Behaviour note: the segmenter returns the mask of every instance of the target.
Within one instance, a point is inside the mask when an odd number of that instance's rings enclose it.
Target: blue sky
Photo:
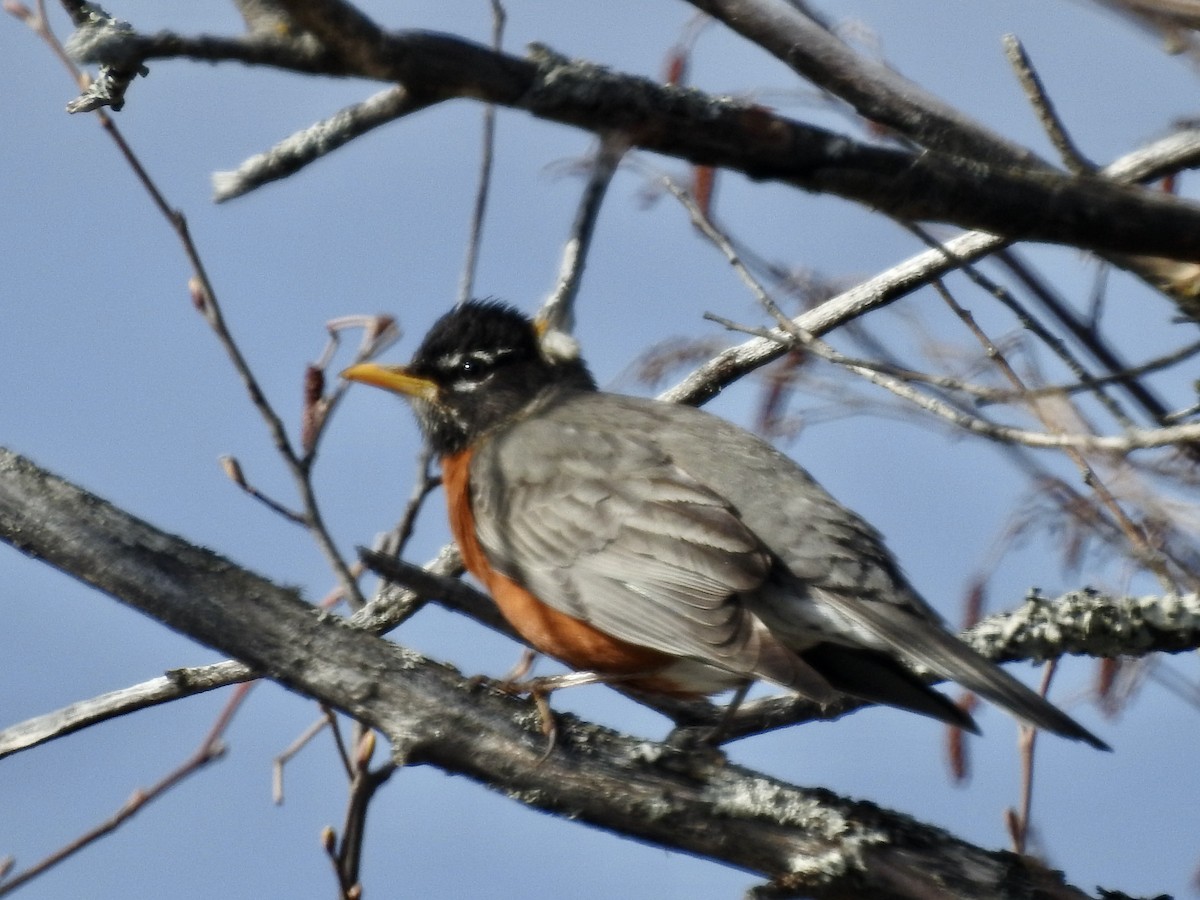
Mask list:
[[[334,581],[310,538],[238,492],[216,465],[221,454],[237,455],[254,485],[291,503],[291,482],[215,340],[187,297],[188,268],[177,243],[95,122],[63,113],[73,87],[49,52],[14,19],[2,19],[0,37],[8,75],[0,106],[8,125],[0,145],[0,379],[0,442],[160,526],[319,599]],[[240,67],[157,62],[133,90],[118,123],[172,203],[186,213],[229,320],[267,392],[296,431],[303,367],[322,351],[325,321],[354,312],[392,312],[407,334],[390,358],[402,360],[456,292],[477,168],[480,109],[465,101],[445,104],[379,130],[287,181],[219,207],[210,203],[210,176],[380,88],[371,82],[318,80]],[[322,826],[340,824],[345,791],[331,743],[322,738],[288,767],[286,805],[270,804],[270,761],[319,714],[311,702],[263,684],[232,726],[229,756],[141,813],[132,823],[25,889],[23,898],[332,896],[333,884],[317,840]],[[901,72],[1016,141],[1053,156],[1002,57],[1001,34],[1021,35],[1081,147],[1101,163],[1166,132],[1172,119],[1195,115],[1196,72],[1148,37],[1084,2],[962,4],[856,2],[836,6]],[[752,876],[532,813],[463,779],[420,768],[394,776],[373,808],[363,876],[370,896],[525,898],[543,877],[552,896],[734,897],[754,882]],[[1152,683],[1117,722],[1073,701],[1089,686],[1091,663],[1065,663],[1054,694],[1117,749],[1106,755],[1050,738],[1040,741],[1034,816],[1042,849],[1079,886],[1184,894],[1200,853],[1195,813],[1200,769],[1187,763],[1200,732],[1196,711]],[[882,529],[917,586],[953,621],[967,582],[984,562],[1024,485],[991,449],[893,419],[842,418],[806,428],[785,446],[836,495]],[[1005,846],[1003,811],[1019,794],[1014,725],[998,711],[983,712],[969,787],[948,783],[939,726],[885,709],[751,739],[730,748],[734,760],[804,785],[819,785],[901,810],[988,846]],[[755,322],[755,301],[667,199],[647,205],[641,176],[623,171],[610,190],[580,299],[578,334],[601,382],[645,394],[628,371],[648,345],[671,336],[724,337],[702,312]],[[0,726],[217,655],[7,549],[0,547]],[[27,865],[97,822],[192,751],[224,701],[218,693],[127,717],[0,762],[0,851]],[[477,286],[533,310],[550,289],[581,185],[562,165],[588,151],[588,136],[502,111],[491,209]],[[871,274],[921,249],[903,230],[846,203],[725,176],[718,187],[721,221],[764,256],[849,281]],[[379,392],[354,390],[325,438],[316,480],[330,525],[345,552],[391,526],[408,495],[418,437],[403,407]],[[604,4],[509,2],[509,49],[531,42],[652,77],[693,12],[685,4],[623,1]],[[707,91],[753,95],[793,116],[845,130],[847,121],[819,107],[783,65],[714,26],[697,45],[691,81]],[[392,637],[471,673],[502,674],[518,648],[465,620],[430,608]],[[1111,566],[1066,574],[1044,538],[1007,557],[992,583],[995,607],[1013,606],[1028,588],[1122,587]],[[1130,354],[1148,357],[1192,338],[1165,302],[1117,278],[1110,302]],[[235,32],[239,20],[225,5],[113,1],[110,11],[144,29]],[[488,4],[363,4],[381,23],[487,37]],[[556,697],[556,704],[632,733],[662,737],[665,721],[600,687]],[[1076,253],[1032,247],[1028,253],[1070,298],[1087,297],[1095,270]],[[946,326],[934,294],[918,294],[878,321],[879,334],[911,347],[907,321],[924,316],[938,336]],[[434,496],[409,557],[427,559],[448,537]],[[712,408],[745,422],[757,396],[754,384],[729,390]],[[1013,327],[959,282],[963,295],[999,332]],[[1176,406],[1188,402],[1184,381],[1159,385]],[[648,164],[683,175],[679,162],[643,156]],[[1191,657],[1171,663],[1194,678]]]

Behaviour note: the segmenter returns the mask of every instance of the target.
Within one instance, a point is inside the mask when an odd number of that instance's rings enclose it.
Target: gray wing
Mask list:
[[[538,419],[581,435],[595,432],[614,440],[609,423],[621,422],[621,436],[649,442],[657,464],[667,461],[692,484],[701,485],[732,515],[760,549],[782,563],[788,574],[760,594],[767,607],[753,610],[796,649],[840,634],[846,641],[884,650],[885,643],[873,634],[873,627],[821,599],[821,591],[894,607],[933,623],[941,623],[935,611],[910,587],[878,533],[869,524],[837,502],[808,473],[787,456],[746,431],[701,410],[611,394],[600,393],[577,396]]]
[[[834,695],[829,685],[771,633],[741,599],[761,586],[773,568],[773,558],[723,498],[674,464],[658,447],[652,431],[622,428],[601,409],[583,408],[561,417],[552,410],[518,423],[491,438],[476,451],[471,468],[472,499],[478,537],[491,564],[559,610],[633,644],[705,662],[749,677],[764,678],[825,701]]]

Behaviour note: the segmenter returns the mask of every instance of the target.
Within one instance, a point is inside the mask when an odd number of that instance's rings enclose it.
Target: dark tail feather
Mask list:
[[[1109,746],[1061,710],[1014,677],[935,624],[920,618],[901,608],[879,603],[861,603],[856,611],[860,619],[901,654],[944,678],[951,680],[998,705],[1028,724],[1065,737],[1081,741],[1101,750],[1112,750]]]
[[[928,660],[927,665],[939,673],[1007,710],[1019,719],[1029,724],[1065,737],[1081,741],[1099,750],[1110,751],[1111,747],[1101,740],[1056,706],[1004,670],[975,653],[972,649],[952,638],[957,645],[955,656],[940,666],[937,660]]]
[[[880,652],[825,643],[801,652],[800,656],[840,692],[864,700],[896,707],[927,716],[978,734],[979,729],[970,715],[947,697],[930,687],[901,663]]]

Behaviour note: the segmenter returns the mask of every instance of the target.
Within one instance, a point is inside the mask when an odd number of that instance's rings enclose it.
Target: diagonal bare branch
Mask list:
[[[923,146],[966,158],[1021,167],[1040,167],[1045,165],[1033,152],[1009,141],[967,117],[884,64],[863,58],[798,4],[780,0],[689,0],[689,2],[781,60],[798,74],[851,105],[864,118],[891,128]]]
[[[963,234],[944,242],[941,247],[924,251],[835,296],[792,320],[797,328],[815,336],[820,336],[875,309],[888,305],[965,263],[974,261],[1004,248],[1009,242],[1005,237],[978,231]],[[771,338],[757,337],[727,349],[695,370],[677,385],[659,396],[664,400],[700,405],[741,376],[782,356],[790,345],[782,329],[776,329]],[[1104,174],[1119,180],[1137,180],[1200,164],[1200,129],[1187,129],[1120,158],[1105,168]]]

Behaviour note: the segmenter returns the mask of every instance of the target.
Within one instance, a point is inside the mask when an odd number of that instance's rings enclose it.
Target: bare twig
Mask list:
[[[156,207],[175,233],[193,272],[189,287],[193,302],[212,328],[270,433],[277,449],[291,472],[303,505],[305,523],[340,581],[347,596],[363,602],[358,586],[325,526],[312,486],[309,469],[312,457],[302,458],[294,449],[281,419],[270,404],[226,323],[213,286],[197,247],[191,237],[184,214],[171,206],[113,122],[102,110],[97,110],[97,120],[117,145],[121,154]],[[104,13],[92,5],[75,3],[67,5],[78,28],[105,28],[116,33],[119,40],[127,37],[130,30],[122,26],[109,28]],[[67,65],[78,83],[86,85],[86,77],[71,63],[46,22],[43,6],[39,6],[39,13],[29,24]]]
[[[224,455],[218,458],[218,462],[227,477],[247,494],[264,505],[273,512],[289,521],[305,527],[307,523],[304,515],[289,508],[277,501],[248,482],[239,461],[234,456]]]
[[[1008,817],[1014,853],[1025,854],[1030,827],[1035,765],[1035,752],[1038,734],[1038,729],[1023,725],[1020,729],[1019,743],[1022,772],[1021,790],[1019,805],[1016,810],[1010,809]],[[1049,660],[1044,669],[1040,689],[1041,696],[1046,696],[1057,669],[1057,660]]]
[[[394,318],[386,314],[356,314],[337,317],[325,323],[328,341],[318,360],[309,367],[309,373],[315,370],[323,374],[331,362],[340,344],[342,334],[346,331],[360,331],[360,339],[351,362],[358,363],[372,359],[389,347],[400,337],[401,333]],[[305,470],[309,470],[315,460],[319,441],[334,412],[350,387],[350,383],[338,378],[328,393],[315,398],[316,412],[316,422],[311,432],[302,443],[303,456],[301,462]]]
[[[284,774],[286,765],[310,743],[313,738],[326,728],[333,724],[333,713],[327,708],[323,708],[321,717],[308,726],[297,738],[275,757],[272,767],[272,797],[275,805],[282,805],[284,801]]]
[[[1172,423],[1200,414],[1200,403],[1198,403],[1167,414],[1163,418],[1165,423]]]
[[[1020,40],[1014,34],[1006,34],[1002,40],[1004,50],[1044,129],[1066,167],[1079,175],[1095,173],[1096,166],[1084,156],[1070,137],[1026,51]]]
[[[433,452],[428,446],[423,446],[416,460],[413,488],[399,520],[391,530],[377,537],[371,552],[398,561],[414,531],[417,518],[426,498],[441,484],[441,477],[430,475]],[[381,579],[373,597],[373,603],[383,602],[391,593],[388,582]],[[415,593],[408,605],[407,616],[419,610],[425,598]],[[369,566],[369,560],[361,560]]]
[[[457,304],[461,305],[472,298],[487,204],[489,198],[495,145],[496,107],[490,103],[484,105],[482,123],[480,171],[470,225],[463,267],[460,279]],[[492,18],[491,47],[499,52],[503,45],[503,36],[507,15],[501,0],[491,0]]]
[[[202,667],[175,669],[160,677],[72,704],[54,712],[32,718],[0,731],[0,758],[31,748],[82,729],[135,711],[255,678],[257,674],[248,666],[238,661],[226,661]]]
[[[1036,397],[1091,392],[1098,388],[1112,385],[1131,386],[1139,377],[1169,368],[1200,353],[1200,340],[1182,346],[1175,350],[1135,366],[1126,366],[1106,376],[1088,376],[1072,383],[1056,384],[1030,388],[1024,397]],[[960,382],[941,383],[938,376],[927,376],[922,373],[910,372],[905,375],[915,381],[928,379],[933,384],[973,394],[985,402],[1006,402],[1017,398],[1018,394],[1010,390],[987,388]],[[1187,418],[1193,410],[1185,410],[1178,413],[1168,413],[1162,416],[1163,424],[1168,424],[1181,418]]]
[[[629,146],[628,137],[621,132],[607,132],[602,136],[591,162],[589,177],[579,204],[570,234],[564,247],[556,286],[539,311],[538,318],[547,336],[559,334],[571,336],[574,326],[574,304],[581,284],[587,256],[604,198],[612,178]]]
[[[1135,366],[1130,366],[1115,373],[1103,376],[1090,376],[1086,374],[1077,381],[1030,387],[1024,395],[1011,389],[983,385],[952,376],[920,371],[876,360],[857,357],[846,357],[847,363],[893,376],[904,381],[919,382],[945,390],[967,394],[980,405],[1012,402],[1017,399],[1036,398],[1090,392],[1110,385],[1123,385],[1144,375],[1167,369],[1200,353],[1200,341],[1196,341]],[[1167,415],[1163,424],[1189,417],[1197,409],[1189,409]]]
[[[1044,165],[1032,152],[1007,140],[954,109],[882,63],[862,57],[798,3],[752,2],[746,0],[689,0],[693,4],[764,49],[811,82],[850,103],[864,119],[891,128],[919,144],[958,156],[1028,168]]]
[[[1136,558],[1154,574],[1167,593],[1176,593],[1178,588],[1161,555],[1154,549],[1142,528],[1134,523],[1082,453],[1082,448],[1068,445],[1065,450],[1080,472],[1085,482],[1094,490],[1104,506],[1122,529]],[[939,281],[934,285],[947,304],[977,338],[1004,375],[1018,391],[1024,390],[1024,384],[1015,371],[975,321],[973,316],[955,300]],[[1053,417],[1037,400],[1029,402],[1030,408],[1049,431],[1059,430]]]
[[[0,896],[4,896],[118,828],[150,803],[157,799],[188,777],[222,756],[225,749],[222,739],[232,719],[253,685],[243,683],[235,691],[195,752],[180,765],[148,788],[136,790],[127,802],[111,817],[28,868],[0,881]]]
[[[1043,325],[1004,287],[986,276],[972,264],[966,263],[960,268],[966,276],[990,294],[1013,313],[1022,327],[1043,343],[1067,368],[1080,383],[1096,381],[1070,350],[1062,339]],[[1117,402],[1105,390],[1097,389],[1092,393],[1122,427],[1128,429],[1134,427],[1134,423]],[[936,249],[942,245],[920,226],[910,223],[905,226],[930,247]],[[1002,257],[1010,251],[1006,248],[996,254]],[[1023,393],[1022,398],[1027,399],[1029,395]]]
[[[292,476],[303,506],[305,523],[338,578],[347,597],[362,600],[358,585],[341,556],[324,522],[312,484],[310,470],[311,456],[301,457],[288,437],[284,423],[265,395],[227,324],[196,247],[192,242],[183,213],[172,210],[167,216],[183,245],[195,273],[190,285],[195,303],[205,317],[241,379],[254,406],[266,425],[276,447]]]
[[[1108,371],[1115,374],[1130,369],[1116,351],[1100,338],[1093,324],[1082,321],[1037,273],[1035,269],[1010,247],[998,252],[996,259],[1004,266],[1025,286],[1033,297]],[[1164,419],[1168,411],[1166,406],[1151,389],[1137,379],[1120,381],[1125,392],[1158,423],[1167,424]]]
[[[384,537],[382,545],[376,548],[397,558],[402,554],[414,530],[416,521],[425,499],[441,484],[440,476],[431,474],[430,469],[433,459],[433,453],[428,447],[424,447],[417,455],[413,488],[402,513],[395,526]]]
[[[370,765],[376,744],[375,731],[357,726],[361,729],[351,764],[350,789],[341,838],[335,855],[331,853],[342,894],[348,900],[355,900],[362,895],[359,879],[365,836],[366,818],[370,803],[378,789],[386,783],[399,767],[391,760],[372,770]]]
[[[239,197],[265,185],[287,177],[374,129],[420,110],[435,102],[433,97],[415,95],[400,85],[382,91],[365,100],[346,107],[329,118],[316,123],[291,135],[266,151],[244,160],[235,170],[216,172],[212,175],[213,199],[219,203]]]
[[[853,363],[828,346],[818,349],[820,344],[800,342],[816,354],[877,385],[964,430],[995,441],[1045,449],[1072,449],[1122,455],[1138,450],[1150,449],[1200,441],[1200,423],[1151,429],[1132,430],[1120,436],[1100,436],[1083,433],[1079,434],[1040,432],[995,423],[967,413],[880,371]],[[709,314],[704,317],[733,330],[740,331],[777,342],[781,347],[792,347],[798,339],[767,330],[743,326],[721,317]]]

